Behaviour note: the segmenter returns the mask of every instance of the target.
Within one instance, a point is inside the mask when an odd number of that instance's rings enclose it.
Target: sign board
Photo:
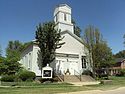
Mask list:
[[[49,68],[49,64],[47,64],[47,66],[42,68],[42,78],[48,79],[46,78],[52,78],[53,69],[50,67]]]

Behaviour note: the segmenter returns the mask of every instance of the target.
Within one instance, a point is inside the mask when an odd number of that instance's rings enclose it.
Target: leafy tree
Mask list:
[[[17,62],[12,62],[5,60],[3,61],[5,62],[0,63],[0,76],[2,74],[3,75],[7,75],[5,74],[9,75],[13,75],[18,72],[21,68],[21,64],[20,64]]]
[[[90,58],[92,67],[93,67],[93,71],[95,74],[95,69],[100,68],[108,67],[110,66],[113,59],[112,53],[111,50],[107,45],[107,44],[103,39],[103,38],[98,29],[92,26],[88,26],[85,30],[84,34],[84,38],[83,38],[89,51]],[[91,59],[92,57],[92,61]]]
[[[125,58],[125,50],[121,50],[123,51],[119,51],[118,53],[114,54],[114,57],[117,58]],[[125,46],[125,33],[123,37],[124,39],[123,45],[124,44]]]
[[[63,41],[63,43],[59,42],[63,39],[62,38],[60,34],[60,30],[56,30],[55,27],[55,23],[53,22],[48,22],[44,23],[41,25],[40,23],[38,27],[37,25],[36,36],[36,42],[37,42],[40,49],[39,53],[38,54],[39,58],[41,59],[39,65],[40,69],[41,68],[47,65],[48,64],[50,64],[55,58],[55,50],[61,47],[64,43]]]
[[[6,49],[6,59],[9,61],[15,62],[20,60],[20,56],[22,51],[33,42],[29,42],[25,43],[24,44],[17,40],[14,41],[9,41],[8,45]]]
[[[27,42],[22,45],[21,50],[22,51],[26,48],[33,43],[32,40],[31,42]]]
[[[9,61],[15,62],[20,60],[20,56],[23,44],[17,40],[13,41],[9,41],[8,45],[6,49],[6,59]]]
[[[113,56],[116,58],[125,58],[125,50],[121,50],[123,51],[120,51]]]
[[[74,34],[75,34],[79,37],[80,37],[81,29],[77,26],[75,21],[72,19],[72,22],[74,26]]]
[[[0,45],[0,58],[2,55],[2,49]]]
[[[123,37],[124,39],[124,46],[125,44],[125,33]]]
[[[5,74],[9,75],[14,74],[17,72],[18,72],[18,71],[21,67],[21,65],[17,62],[9,62],[6,58],[2,57],[1,59],[0,57],[1,62],[0,63],[0,75],[5,75]]]
[[[2,52],[1,45],[0,47],[0,63],[4,62],[3,61]]]
[[[13,75],[17,72],[22,68],[20,63],[18,62],[20,59],[20,57],[21,51],[31,44],[33,42],[30,42],[22,44],[20,41],[16,40],[14,41],[9,41],[8,45],[6,49],[6,58],[0,57],[0,76],[2,74],[3,75],[7,74],[8,75]]]
[[[20,70],[21,68],[21,63],[20,65],[18,61],[20,60],[20,55],[22,50],[30,44],[30,41],[29,43],[25,43],[23,44],[17,40],[14,41],[9,41],[8,45],[6,49],[6,58],[0,58],[1,63],[0,64],[0,76],[1,74],[6,75],[4,74],[10,75],[14,74]]]
[[[93,49],[94,56],[93,56],[94,58],[94,62],[97,62],[95,64],[95,68],[98,69],[104,68],[108,68],[114,63],[113,60],[114,60],[113,55],[110,48],[107,46],[106,42],[101,42],[103,43],[99,43],[94,46],[94,51]]]

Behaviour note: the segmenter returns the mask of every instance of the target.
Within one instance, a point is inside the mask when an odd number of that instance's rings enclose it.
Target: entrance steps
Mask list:
[[[86,75],[67,75],[59,76],[60,75],[56,76],[59,78],[61,82],[94,82],[96,80],[90,76]]]
[[[84,82],[92,82],[96,80],[90,76],[86,75],[82,75],[81,77],[81,81]]]
[[[64,82],[80,82],[80,80],[77,76],[73,75],[65,75],[64,78]]]

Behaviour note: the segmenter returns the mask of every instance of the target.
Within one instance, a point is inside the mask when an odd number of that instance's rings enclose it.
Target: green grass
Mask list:
[[[111,82],[113,83],[107,84],[102,85],[104,84],[102,84],[90,86],[92,88],[93,86],[93,89],[108,90],[111,89],[115,89],[121,87],[125,87],[125,77],[117,77],[113,76],[108,78],[113,81]]]
[[[2,88],[4,87],[0,88],[0,94],[52,94],[66,92],[72,92],[86,90],[90,89],[85,86],[81,87],[71,86],[73,85],[59,84],[47,84],[49,85],[45,85],[30,87],[20,87],[22,86],[15,87],[8,87]]]
[[[72,92],[79,91],[92,90],[99,89],[101,90],[114,89],[116,88],[125,86],[125,77],[110,77],[111,80],[112,78],[112,84],[107,84],[103,85],[103,84],[88,86],[81,86],[81,87],[70,85],[72,84],[63,83],[59,83],[45,84],[35,83],[27,82],[23,82],[16,84],[18,83],[14,84],[18,86],[17,87],[13,86],[10,86],[13,84],[11,83],[7,83],[5,84],[4,82],[4,85],[9,85],[10,87],[1,87],[0,90],[0,94],[52,94],[66,92]]]

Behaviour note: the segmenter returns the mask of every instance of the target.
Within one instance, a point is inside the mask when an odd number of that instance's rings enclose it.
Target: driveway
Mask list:
[[[75,92],[65,93],[58,93],[61,94],[125,94],[125,87],[122,87],[117,89],[104,91],[100,90],[96,90],[84,91]]]

